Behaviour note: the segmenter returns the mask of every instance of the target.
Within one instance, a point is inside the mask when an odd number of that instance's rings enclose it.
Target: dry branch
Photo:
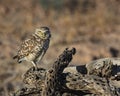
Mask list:
[[[69,63],[71,62],[72,58],[75,53],[75,48],[74,48],[70,50],[66,49],[58,58],[54,63],[52,67],[48,70],[42,69],[44,68],[39,68],[38,70],[34,70],[34,68],[30,68],[24,75],[23,81],[25,84],[26,85],[30,85],[23,88],[14,93],[14,96],[86,96],[84,95],[91,96],[96,96],[94,95],[101,96],[120,96],[119,90],[111,83],[111,79],[110,79],[112,72],[113,66],[113,62],[111,61],[112,60],[103,62],[104,64],[101,66],[95,66],[99,69],[95,70],[96,69],[95,67],[88,67],[87,65],[88,72],[89,73],[85,74],[80,73],[80,70],[75,72],[71,71],[71,72],[67,72],[67,71],[63,72],[66,67],[68,71],[69,69],[71,70],[71,67],[67,67]],[[95,64],[95,63],[97,64],[101,64],[99,63],[93,62],[94,64],[90,63],[92,65],[88,65],[91,66]],[[74,67],[72,68],[76,68],[78,67]],[[94,70],[95,71],[95,75],[94,72]],[[84,67],[83,69],[85,69]]]

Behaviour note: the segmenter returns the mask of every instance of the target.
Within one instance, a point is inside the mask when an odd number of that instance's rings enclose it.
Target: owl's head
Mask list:
[[[42,39],[48,39],[52,36],[51,35],[50,31],[48,27],[39,27],[41,28],[37,28],[35,31],[35,34],[41,38]]]

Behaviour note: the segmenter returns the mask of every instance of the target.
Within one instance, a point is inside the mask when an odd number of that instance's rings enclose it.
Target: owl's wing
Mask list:
[[[50,40],[46,40],[46,42],[44,42],[44,44],[41,48],[39,52],[39,54],[38,59],[37,57],[34,61],[34,63],[38,63],[40,60],[41,62],[41,60],[44,56],[46,52],[49,47]]]
[[[39,62],[39,60],[40,62],[46,52],[43,50],[41,50],[41,51],[38,58],[37,57],[34,61],[35,64]]]
[[[47,40],[46,41],[44,45],[44,50],[47,51],[48,47],[49,49],[50,40],[49,39]]]

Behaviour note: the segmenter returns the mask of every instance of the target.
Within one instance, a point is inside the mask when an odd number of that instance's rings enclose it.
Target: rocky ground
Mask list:
[[[50,28],[52,36],[51,41],[50,47],[42,61],[39,65],[44,67],[49,68],[52,63],[59,54],[67,47],[74,47],[78,50],[71,64],[72,65],[78,65],[85,64],[91,61],[99,58],[112,57],[120,57],[120,37],[119,39],[120,31],[120,9],[119,4],[120,6],[120,0],[95,0],[97,1],[91,0],[92,1],[86,0],[65,0],[67,1],[61,0],[62,1],[50,0],[51,1],[43,0],[15,0],[10,1],[8,0],[0,0],[0,56],[0,96],[6,96],[15,90],[21,88],[23,85],[21,81],[22,74],[33,65],[25,62],[20,65],[15,61],[12,58],[16,53],[19,46],[23,40],[31,35],[34,31],[36,27],[43,26],[47,26]]]

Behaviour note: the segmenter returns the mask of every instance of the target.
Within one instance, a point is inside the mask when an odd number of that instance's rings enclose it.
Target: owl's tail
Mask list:
[[[17,55],[12,58],[14,59],[18,59],[17,62],[19,63],[23,62],[19,60],[19,56]]]
[[[18,55],[17,55],[12,58],[14,59],[18,58]]]

